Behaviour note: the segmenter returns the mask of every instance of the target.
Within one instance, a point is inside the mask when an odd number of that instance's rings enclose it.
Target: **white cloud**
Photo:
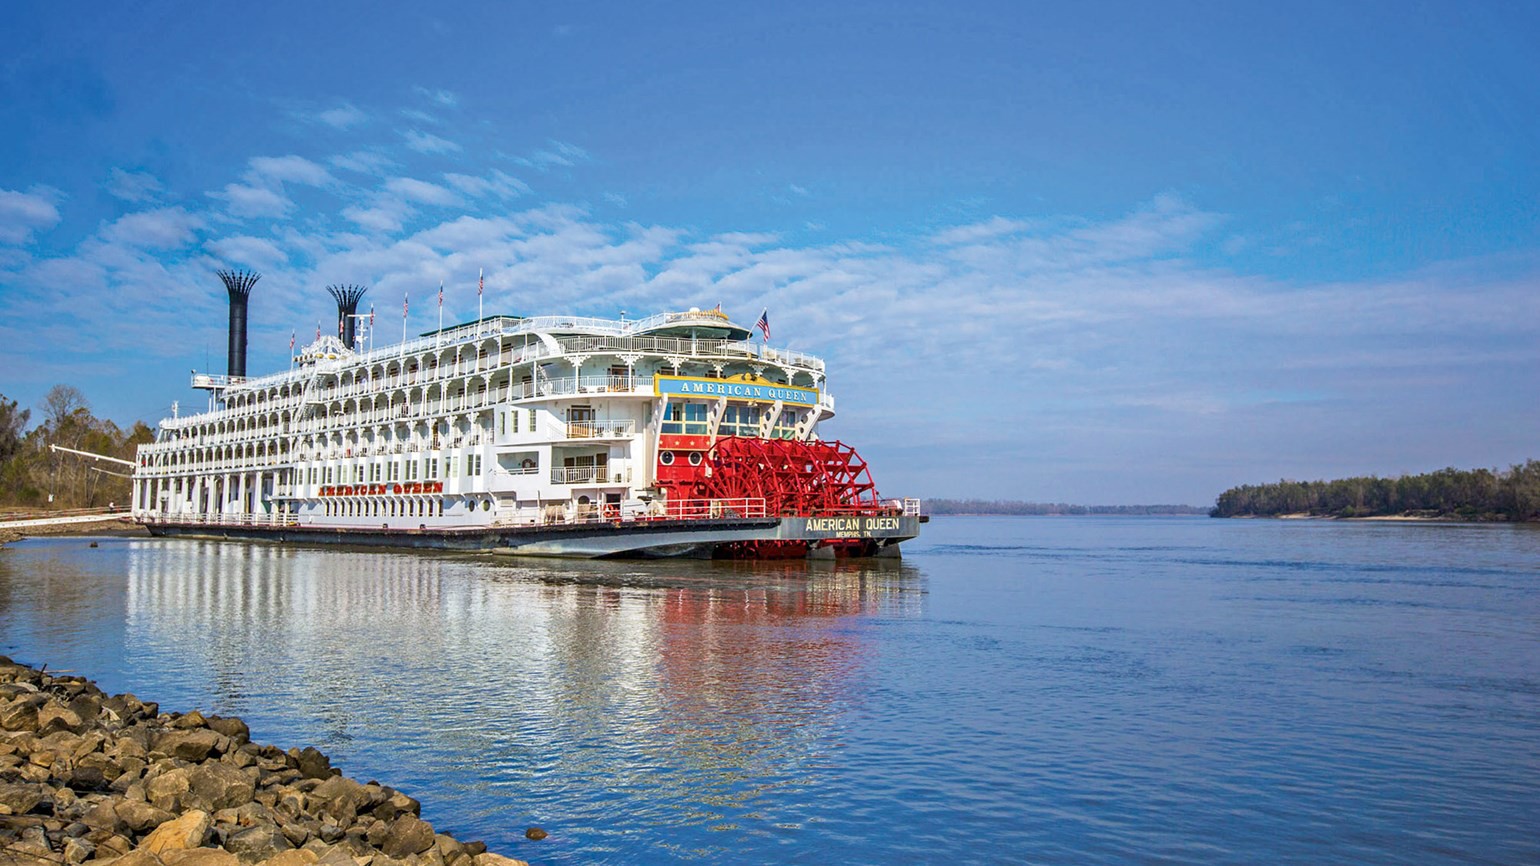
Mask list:
[[[347,102],[340,106],[322,111],[315,115],[315,118],[321,122],[338,129],[346,129],[360,124],[367,120],[367,116],[363,111]]]
[[[404,200],[428,205],[447,206],[458,204],[461,200],[454,192],[442,186],[413,178],[397,177],[386,182],[384,189]]]
[[[271,239],[239,235],[211,240],[205,244],[205,248],[214,256],[227,263],[271,270],[282,266],[288,262],[288,255]]]
[[[61,217],[53,201],[52,191],[41,188],[35,188],[30,192],[25,193],[17,191],[0,189],[0,243],[24,244],[30,241],[34,232],[51,228],[60,222]]]
[[[204,220],[179,207],[173,207],[125,215],[105,227],[101,233],[102,237],[109,242],[142,248],[166,250],[182,248],[192,241],[197,231],[205,225]]]
[[[441,154],[462,151],[461,145],[438,136],[412,129],[403,133],[407,147],[418,152],[426,154]]]
[[[447,173],[443,176],[449,184],[469,195],[475,197],[490,195],[500,199],[509,199],[531,193],[530,187],[522,181],[494,168],[487,178],[455,173]]]
[[[227,185],[222,191],[207,193],[211,197],[223,200],[228,204],[227,210],[233,216],[240,218],[257,218],[266,217],[279,218],[286,215],[294,205],[284,194],[269,188],[233,183]]]
[[[155,200],[163,190],[162,184],[152,175],[146,172],[132,172],[116,167],[111,170],[106,190],[116,198],[135,203]]]
[[[414,92],[436,104],[445,107],[455,107],[460,100],[454,92],[442,89],[431,89],[421,86],[414,87]]]
[[[333,166],[347,170],[365,174],[378,174],[396,164],[389,157],[377,152],[360,150],[348,154],[331,157],[329,161]]]
[[[247,182],[273,184],[293,183],[316,186],[323,186],[336,182],[325,168],[310,160],[296,155],[289,155],[281,157],[256,157],[251,159],[249,163],[250,168],[246,175]]]
[[[589,161],[590,157],[587,151],[575,145],[562,141],[552,140],[547,148],[535,151],[527,156],[513,158],[515,162],[543,172],[552,166],[573,167],[579,162]]]

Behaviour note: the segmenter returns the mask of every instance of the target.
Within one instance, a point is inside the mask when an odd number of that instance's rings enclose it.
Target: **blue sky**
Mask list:
[[[252,299],[252,373],[283,367],[291,330],[305,337],[334,315],[325,284],[364,283],[396,335],[402,293],[411,292],[413,333],[436,324],[432,294],[447,281],[447,320],[474,316],[476,270],[486,269],[488,312],[633,315],[718,302],[744,323],[768,306],[777,343],[826,356],[841,414],[823,432],[859,447],[885,493],[1108,503],[1207,502],[1232,483],[1511,464],[1540,453],[1540,7],[1523,3],[667,4],[400,4],[328,3],[72,5],[21,2],[0,7],[0,391],[30,407],[56,382],[80,386],[98,412],[126,424],[200,399],[185,383],[190,368],[223,372],[226,301],[213,269],[250,266],[265,274]]]

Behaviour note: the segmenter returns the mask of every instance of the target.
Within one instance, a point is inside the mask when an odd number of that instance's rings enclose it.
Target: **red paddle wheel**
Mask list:
[[[839,442],[728,437],[717,440],[695,477],[675,487],[675,495],[693,499],[763,499],[766,514],[772,516],[814,516],[865,515],[885,513],[866,464],[852,448]],[[738,542],[727,552],[732,556],[760,558],[806,556],[809,543],[802,541]]]

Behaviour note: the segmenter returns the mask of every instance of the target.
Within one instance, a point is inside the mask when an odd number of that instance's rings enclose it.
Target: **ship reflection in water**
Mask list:
[[[492,838],[533,823],[557,824],[591,856],[610,849],[603,837],[643,826],[776,833],[804,825],[838,804],[823,802],[821,780],[836,770],[843,732],[859,716],[875,662],[871,629],[923,613],[923,579],[914,568],[890,561],[764,563],[548,561],[287,548],[212,542],[138,541],[128,543],[124,674],[137,692],[173,708],[203,707],[247,718],[257,736],[286,746],[316,744],[347,772],[424,793],[426,816],[445,827]],[[705,852],[695,838],[665,855],[687,859]]]

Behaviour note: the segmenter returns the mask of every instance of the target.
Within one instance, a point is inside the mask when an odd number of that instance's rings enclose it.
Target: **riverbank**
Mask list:
[[[84,677],[46,673],[0,656],[0,844],[7,866],[311,866],[527,866],[519,861],[488,852],[482,842],[463,843],[421,821],[418,801],[385,785],[348,780],[320,751],[253,744],[243,721],[191,713],[161,713],[158,705],[127,694],[108,696]]]
[[[126,517],[111,517],[91,522],[48,525],[37,525],[22,527],[11,527],[0,525],[0,547],[30,537],[57,536],[77,536],[150,537],[148,531],[142,526],[133,522]]]

